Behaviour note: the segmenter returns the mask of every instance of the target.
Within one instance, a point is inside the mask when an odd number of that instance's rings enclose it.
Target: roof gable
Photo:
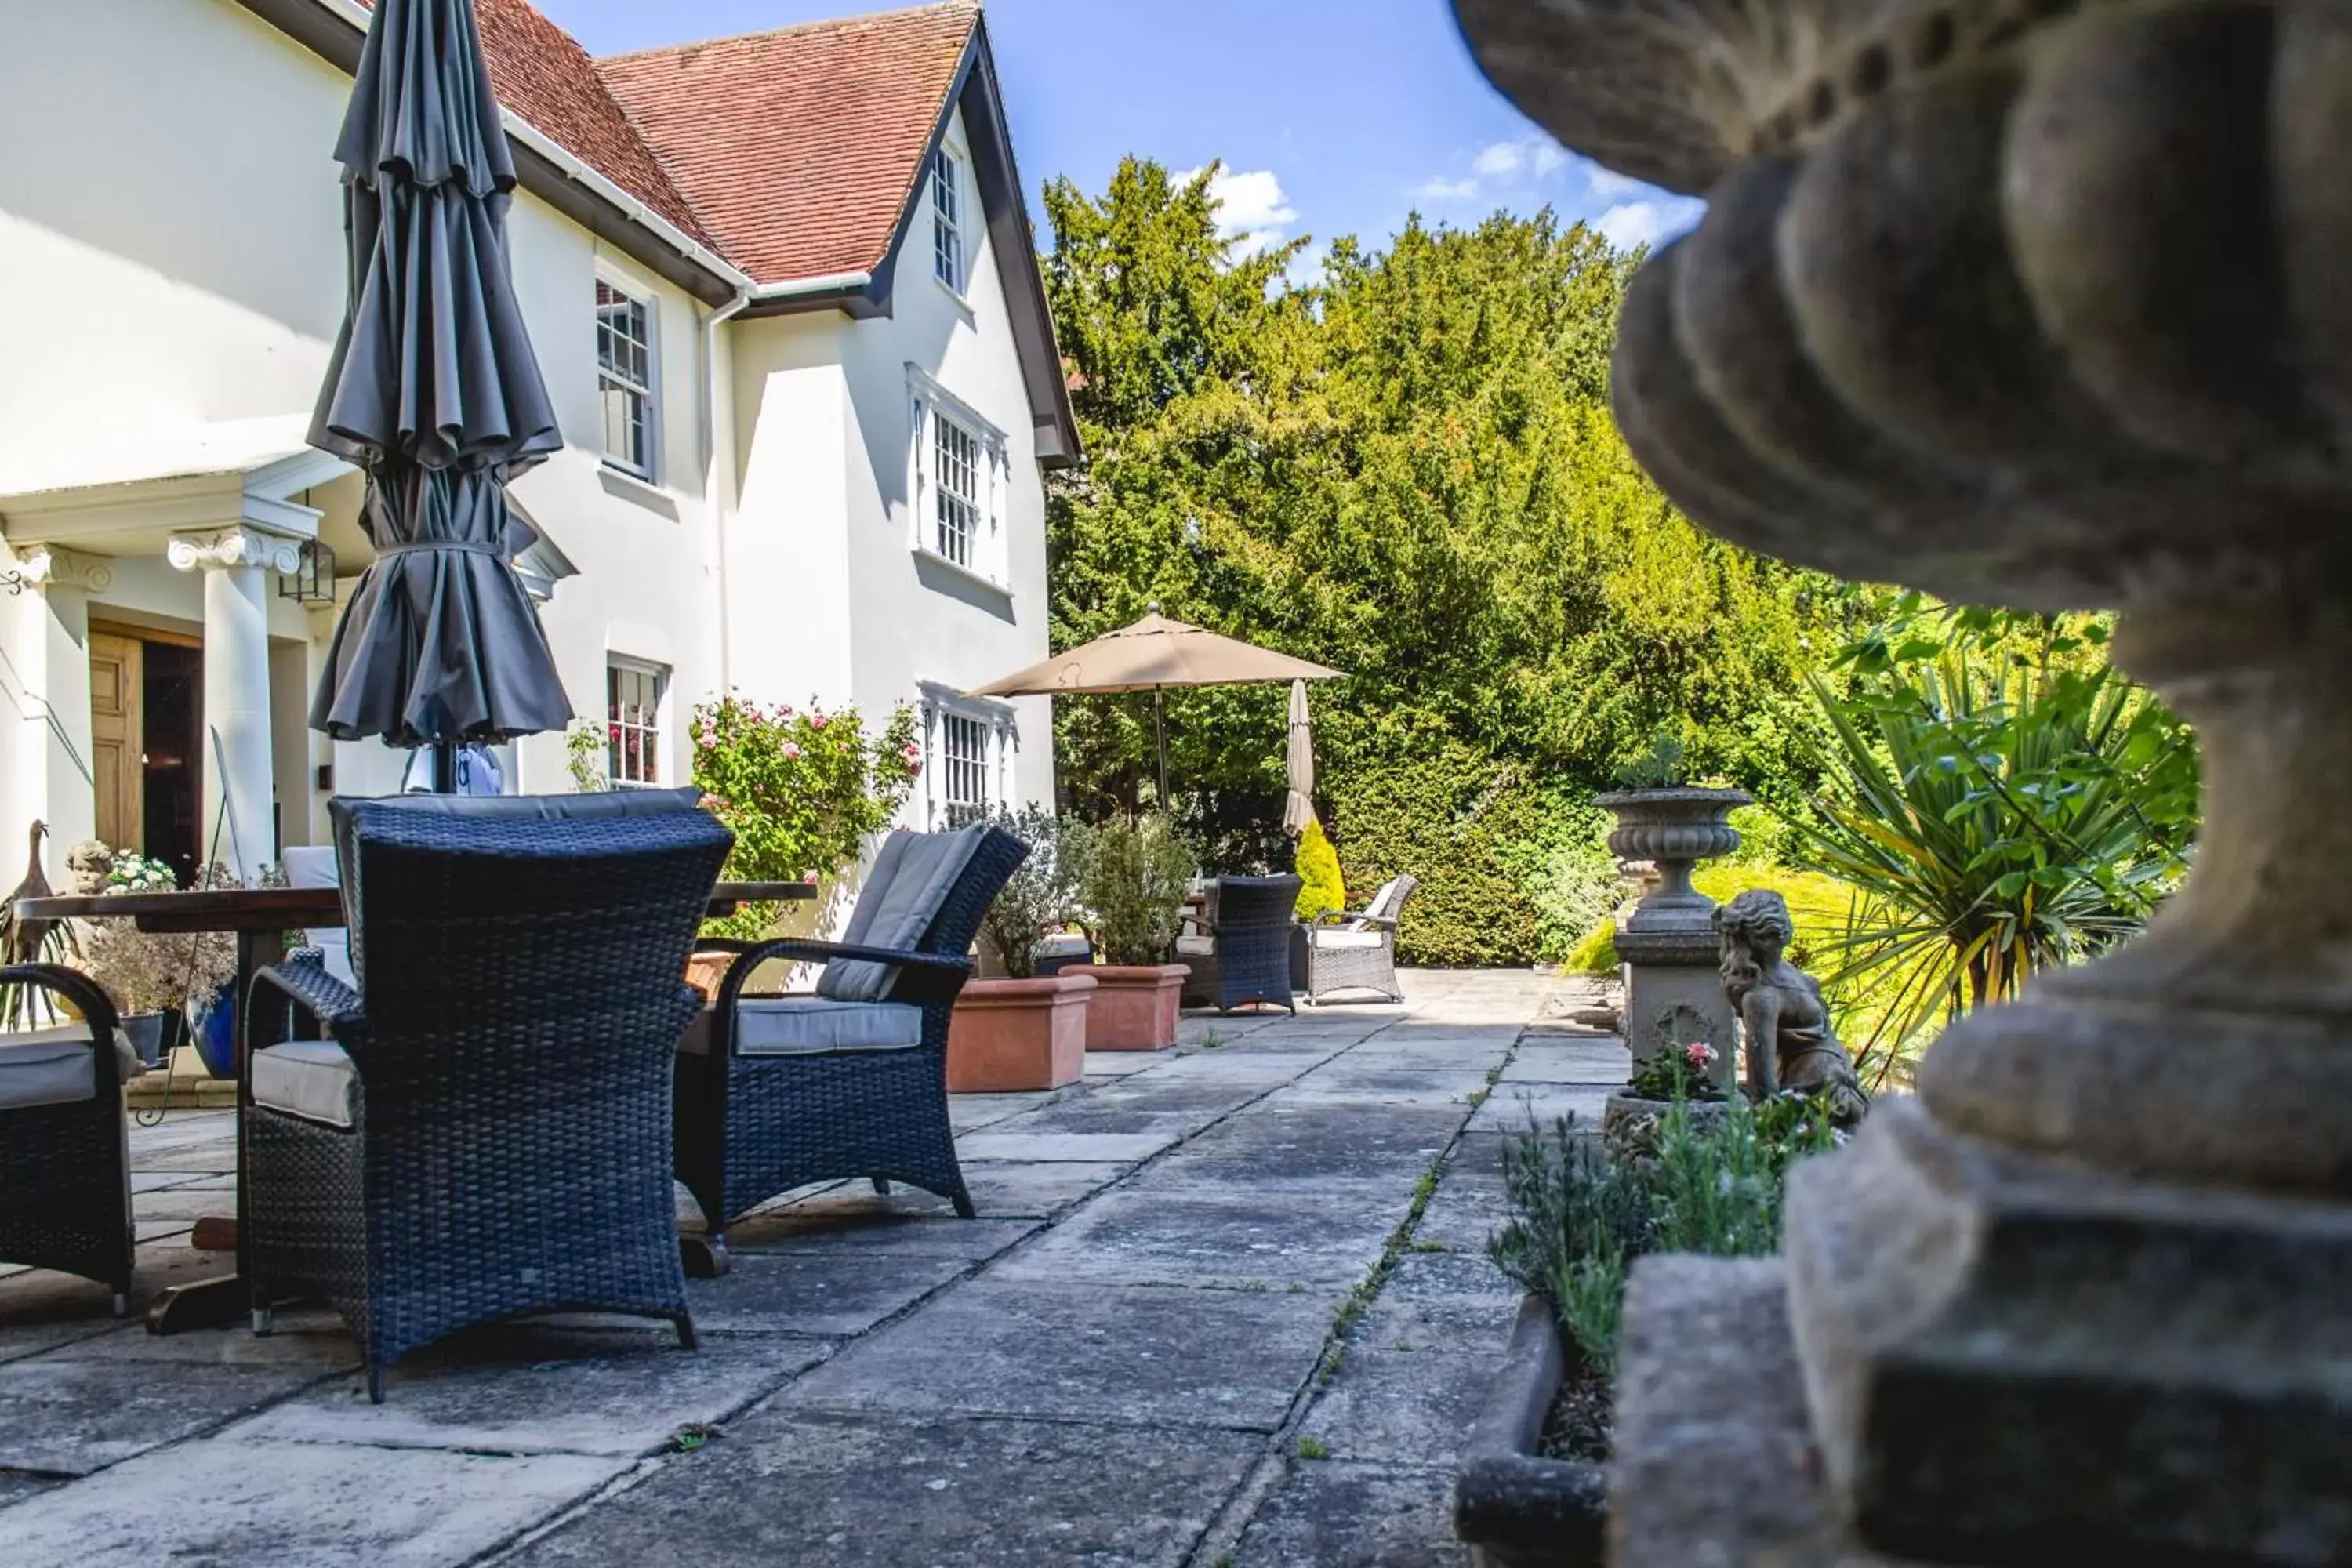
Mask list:
[[[950,94],[958,83],[981,12],[968,0],[824,22],[744,37],[655,50],[596,61],[603,82],[732,262],[763,285],[878,269],[890,250]],[[520,6],[522,0],[483,0],[483,4]]]

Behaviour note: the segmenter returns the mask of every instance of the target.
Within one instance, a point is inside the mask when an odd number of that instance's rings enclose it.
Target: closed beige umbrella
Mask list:
[[[1308,702],[1304,679],[1294,679],[1290,691],[1286,762],[1287,781],[1284,822],[1285,831],[1295,837],[1315,820],[1313,799],[1315,767]]]
[[[1155,609],[1138,622],[974,689],[973,695],[996,696],[1153,692],[1160,801],[1168,799],[1164,720],[1159,694],[1166,688],[1334,679],[1344,672],[1164,617]],[[1294,713],[1304,698],[1294,694]]]

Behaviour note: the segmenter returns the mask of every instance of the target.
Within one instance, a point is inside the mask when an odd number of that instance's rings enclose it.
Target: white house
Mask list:
[[[1075,459],[1076,439],[980,9],[959,2],[599,61],[521,0],[476,0],[482,36],[522,177],[510,221],[515,280],[569,447],[512,492],[544,542],[521,562],[578,718],[607,724],[626,782],[686,783],[691,706],[730,687],[764,701],[921,705],[927,764],[909,821],[938,822],[971,805],[1052,798],[1047,702],[972,702],[959,692],[1046,654],[1043,469]],[[302,442],[345,293],[340,173],[331,155],[370,13],[352,0],[0,0],[0,830],[45,818],[61,845],[94,835],[190,866],[204,846],[247,866],[323,837],[328,795],[394,791],[406,754],[311,734],[303,722],[333,620],[371,554],[356,521],[360,477]],[[520,741],[507,758],[509,788],[567,789],[563,735]]]

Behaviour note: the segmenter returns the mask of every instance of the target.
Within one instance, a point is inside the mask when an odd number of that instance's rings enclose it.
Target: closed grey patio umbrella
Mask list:
[[[335,157],[343,166],[350,271],[348,307],[309,439],[367,471],[362,521],[376,552],[337,627],[310,724],[341,741],[376,735],[397,746],[436,748],[436,788],[452,788],[455,748],[565,727],[572,714],[532,605],[509,562],[532,538],[507,507],[504,484],[563,445],[512,287],[504,226],[516,178],[468,0],[378,0]]]

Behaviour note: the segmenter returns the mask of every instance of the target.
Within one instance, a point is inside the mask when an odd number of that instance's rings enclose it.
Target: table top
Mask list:
[[[332,886],[71,895],[19,900],[17,913],[30,919],[131,918],[142,930],[162,932],[259,931],[337,927],[344,923],[340,890]],[[726,916],[743,904],[814,900],[818,889],[806,883],[720,881],[712,888],[710,913]]]

